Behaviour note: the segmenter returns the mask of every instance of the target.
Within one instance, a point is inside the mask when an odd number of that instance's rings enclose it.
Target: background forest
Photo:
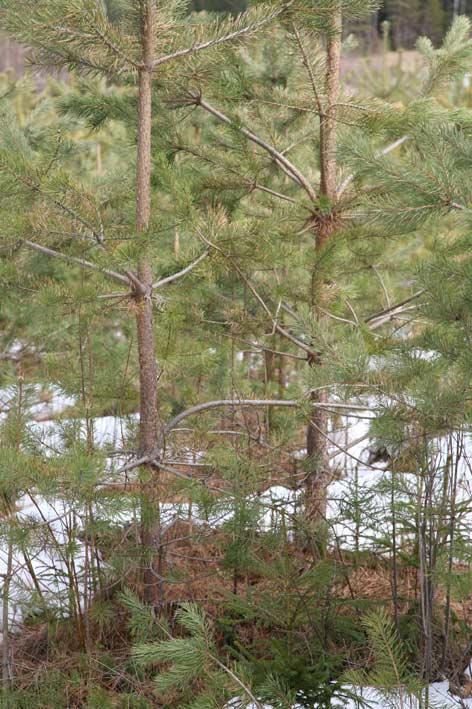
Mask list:
[[[439,42],[448,30],[451,22],[457,15],[472,15],[472,1],[466,0],[380,0],[376,9],[356,20],[354,24],[356,35],[361,42],[364,53],[378,50],[379,40],[382,36],[382,22],[387,21],[392,25],[391,43],[394,49],[412,49],[419,35],[426,35]],[[248,0],[192,0],[188,5],[189,11],[202,11],[237,14],[248,7]],[[12,68],[21,72],[24,68],[24,50],[8,37],[3,37],[0,41],[0,70]],[[345,19],[349,29],[349,18]]]
[[[472,692],[472,446],[472,259],[472,42],[466,2],[390,2],[383,7],[367,0],[275,0],[223,15],[176,0],[0,0],[6,71],[0,77],[0,481],[1,707],[245,708],[336,707],[466,707]]]

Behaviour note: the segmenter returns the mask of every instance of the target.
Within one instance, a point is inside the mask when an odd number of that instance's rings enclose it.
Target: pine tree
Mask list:
[[[354,148],[360,159],[374,154],[380,168],[376,177],[382,189],[388,177],[380,175],[400,147],[406,144],[409,127],[421,110],[424,120],[435,120],[440,108],[435,102],[434,93],[450,74],[464,70],[470,60],[464,29],[460,23],[446,41],[443,49],[431,55],[429,77],[425,76],[418,96],[400,113],[386,102],[363,98],[355,101],[348,96],[339,102],[339,67],[340,33],[333,25],[337,15],[331,14],[328,21],[320,14],[319,25],[304,27],[304,14],[300,14],[287,21],[284,28],[299,57],[299,73],[281,79],[276,98],[259,86],[253,66],[239,64],[229,79],[224,75],[224,84],[232,86],[227,106],[234,106],[235,96],[251,93],[251,106],[232,113],[220,108],[224,87],[208,87],[206,95],[196,92],[183,94],[182,103],[198,106],[213,117],[225,135],[225,146],[240,151],[239,135],[256,146],[250,157],[236,163],[215,150],[214,156],[206,152],[205,161],[219,167],[230,183],[237,182],[237,175],[258,174],[247,182],[253,186],[246,210],[266,208],[266,198],[280,214],[275,227],[272,210],[266,231],[277,229],[288,245],[290,237],[303,244],[306,273],[309,268],[312,274],[304,294],[300,292],[298,271],[292,269],[296,286],[287,274],[276,298],[271,297],[267,282],[256,284],[251,276],[224,247],[218,249],[240,276],[271,322],[275,332],[293,344],[313,364],[329,360],[331,366],[313,366],[312,388],[323,393],[310,394],[316,412],[307,429],[308,470],[307,481],[307,518],[322,518],[326,488],[331,475],[327,460],[329,439],[327,409],[340,405],[326,399],[329,382],[340,382],[340,369],[348,373],[349,382],[366,380],[359,370],[377,345],[375,331],[389,320],[388,311],[362,316],[352,310],[349,293],[357,286],[366,289],[365,275],[371,264],[383,260],[372,235],[390,227],[389,211],[380,209],[376,222],[355,220],[355,203],[364,204],[361,162],[352,162],[349,156],[354,138],[359,139],[359,148]],[[363,264],[359,281],[336,280],[352,256],[350,243],[355,245]],[[272,314],[278,301],[301,336],[296,336]],[[420,204],[418,210],[405,212],[404,232],[415,228],[423,208]],[[312,160],[313,150],[302,152],[301,146],[308,140],[315,141],[320,157]],[[294,145],[289,159],[282,138],[289,134],[288,145]],[[282,177],[274,191],[274,168],[281,171]],[[389,181],[385,200],[397,198]],[[365,319],[358,334],[345,332]],[[270,174],[271,189],[267,190],[263,179]],[[392,209],[392,220],[399,226],[397,210]],[[336,131],[341,135],[338,157],[336,145]],[[274,137],[275,145],[265,138],[265,131]],[[338,359],[340,350],[347,355],[341,363]],[[342,345],[334,346],[338,332]],[[208,97],[208,92],[214,95],[218,105]],[[339,177],[341,161],[345,177]],[[300,225],[293,230],[291,220]],[[300,305],[295,307],[294,292]],[[209,246],[216,249],[214,242],[207,241]]]
[[[421,623],[425,629],[421,650],[421,672],[427,680],[439,671],[436,663],[445,662],[445,654],[435,658],[433,646],[440,622],[434,602],[439,559],[448,557],[447,568],[451,573],[453,548],[463,548],[457,532],[463,521],[462,513],[468,508],[467,496],[460,492],[461,467],[468,464],[463,440],[468,429],[467,392],[470,376],[462,367],[465,363],[461,356],[459,342],[464,342],[462,324],[468,296],[461,290],[468,278],[459,272],[466,263],[458,254],[465,234],[470,197],[465,176],[470,126],[470,113],[457,109],[446,113],[430,100],[430,111],[416,127],[412,126],[400,160],[372,156],[366,160],[368,179],[376,180],[383,173],[378,194],[368,198],[362,220],[370,213],[375,223],[380,217],[383,229],[395,234],[413,229],[423,236],[423,252],[413,271],[423,302],[416,307],[417,315],[407,321],[404,338],[391,340],[384,352],[385,369],[379,365],[376,376],[386,398],[381,404],[382,412],[374,421],[373,432],[389,448],[391,455],[392,482],[407,471],[414,477],[413,487],[407,495],[411,518],[416,515],[415,541],[421,594]],[[420,40],[419,46],[431,69],[424,86],[431,98],[447,95],[455,71],[467,71],[470,54],[470,22],[459,17],[451,28],[441,49],[435,50],[428,40]],[[445,636],[450,632],[450,602],[445,609]],[[394,183],[398,183],[396,195],[385,198]],[[370,170],[374,163],[381,169],[375,178]],[[362,163],[367,156],[358,154]],[[397,486],[395,494],[397,500],[400,491]],[[402,523],[410,524],[407,516]]]
[[[188,20],[180,8],[128,3],[45,3],[3,3],[2,26],[34,47],[37,62],[79,73],[67,87],[53,81],[45,95],[6,95],[2,102],[0,154],[3,279],[9,295],[2,307],[7,382],[15,384],[5,404],[2,490],[10,507],[23,493],[66,498],[71,520],[64,543],[49,534],[66,567],[69,614],[73,617],[82,649],[90,652],[92,639],[89,613],[104,576],[97,550],[100,539],[111,538],[106,574],[114,587],[145,565],[144,598],[160,610],[193,592],[194,570],[183,579],[166,513],[171,494],[189,517],[183,538],[213,536],[212,566],[225,589],[223,631],[230,637],[223,651],[201,608],[185,606],[177,614],[189,634],[145,647],[137,658],[173,662],[160,688],[198,703],[265,697],[286,706],[300,691],[330,702],[342,659],[329,645],[357,637],[338,587],[350,579],[334,525],[327,517],[328,487],[337,472],[332,460],[349,460],[353,441],[339,442],[347,421],[370,416],[370,432],[389,455],[389,467],[377,490],[388,504],[365,512],[353,501],[358,530],[366,513],[379,525],[373,546],[391,557],[395,633],[384,617],[376,631],[388,652],[402,623],[397,567],[405,556],[418,565],[422,628],[420,672],[426,681],[433,676],[434,592],[440,560],[450,587],[444,625],[450,633],[453,552],[471,553],[460,525],[462,511],[448,505],[448,495],[458,487],[453,467],[461,452],[439,456],[441,441],[467,431],[469,411],[468,295],[469,110],[453,105],[452,81],[471,68],[470,23],[458,18],[440,49],[422,39],[424,67],[415,84],[417,94],[371,96],[343,84],[340,68],[342,24],[367,10],[363,2],[276,5],[223,24]],[[52,383],[75,400],[59,424],[59,443],[22,423],[17,400],[26,373],[28,396],[46,396],[39,384]],[[154,626],[148,609],[128,593],[123,602],[133,615],[131,632],[151,641],[170,630],[162,615]],[[43,548],[44,527],[5,520],[4,535],[24,551]],[[122,444],[97,444],[96,426],[105,412],[120,417]],[[275,480],[295,487],[293,499],[273,502],[264,492]],[[125,534],[134,539],[125,552],[116,520],[124,513],[134,520]],[[248,36],[247,24],[259,37],[235,52],[223,40]],[[203,665],[208,692],[195,700],[195,680]],[[74,565],[81,536],[88,541],[82,572]],[[248,647],[241,642],[249,622],[262,632]],[[194,507],[209,526],[191,530]],[[358,614],[367,601],[353,597],[349,605]],[[308,453],[302,466],[296,461],[300,447]],[[102,605],[101,628],[111,608]],[[305,648],[317,659],[307,666]],[[417,354],[434,351],[431,360]]]
[[[154,339],[155,278],[152,265],[152,249],[158,248],[151,228],[153,81],[157,68],[250,33],[269,21],[261,8],[246,18],[194,28],[189,24],[180,32],[173,31],[169,22],[178,23],[182,17],[182,7],[172,5],[158,10],[153,0],[144,0],[138,4],[111,3],[107,6],[86,0],[72,4],[59,1],[37,3],[32,14],[30,4],[2,3],[1,26],[20,41],[33,47],[35,62],[40,66],[57,69],[71,69],[84,74],[102,75],[123,83],[137,82],[137,122],[135,248],[136,268],[118,271],[104,267],[97,262],[68,254],[63,248],[51,249],[43,244],[23,237],[22,245],[41,253],[68,261],[87,271],[97,271],[109,279],[129,287],[135,313],[140,385],[140,428],[138,458],[147,470],[143,475],[142,545],[148,555],[155,544],[157,532],[152,518],[155,513],[157,480],[154,461],[163,445],[163,429],[157,391],[159,375]],[[102,221],[100,204],[96,204],[97,213],[92,221],[70,205],[66,194],[59,199],[41,177],[36,178],[26,160],[13,175],[20,179],[33,200],[38,194],[80,227],[81,235],[76,241],[80,245],[92,244],[101,264],[107,256],[105,226]],[[157,603],[157,585],[151,559],[147,558],[144,582],[147,600]],[[67,177],[64,176],[55,191],[66,193]],[[57,26],[56,17],[63,17],[65,22]]]
[[[358,686],[367,686],[379,688],[385,705],[392,708],[398,706],[404,707],[412,701],[413,697],[422,699],[423,689],[420,683],[408,671],[408,665],[407,654],[396,632],[395,626],[384,611],[373,612],[363,619],[363,627],[367,633],[374,658],[374,666],[370,671],[346,673],[346,681]]]
[[[341,7],[327,2],[325,7],[320,7],[318,18],[308,17],[306,29],[304,9],[294,11],[286,25],[287,33],[298,53],[301,69],[305,74],[305,90],[310,94],[301,102],[290,95],[288,111],[293,108],[293,115],[278,124],[275,111],[264,120],[276,121],[275,131],[287,130],[289,125],[292,138],[300,132],[301,119],[298,108],[321,118],[311,134],[318,144],[319,189],[314,186],[311,175],[307,176],[280,150],[261,137],[257,131],[241,126],[240,133],[265,152],[284,175],[284,180],[289,180],[301,189],[299,201],[301,206],[300,222],[305,232],[315,237],[316,251],[311,282],[308,288],[308,303],[316,319],[323,318],[320,300],[326,297],[319,292],[325,290],[319,264],[326,260],[327,245],[338,228],[338,221],[335,215],[336,189],[336,136],[337,132],[342,18]],[[307,477],[307,519],[319,520],[324,514],[326,488],[330,475],[328,461],[326,393],[312,395],[312,403],[317,411],[307,427],[307,455],[311,472]],[[202,96],[196,94],[186,98],[186,103],[193,103],[209,113],[219,122],[234,131],[238,130],[239,117],[235,120],[214,106]],[[274,330],[295,344],[314,366],[319,361],[320,353],[304,338],[296,338],[273,319]],[[347,15],[354,16],[369,9],[354,2],[346,10]],[[295,201],[281,189],[274,196],[288,203]],[[269,316],[270,311],[258,292],[248,285]],[[279,90],[283,108],[286,100],[285,93],[296,87],[288,86],[284,92],[283,83]],[[319,69],[314,69],[311,53],[319,60]],[[255,190],[266,191],[264,185],[256,184]],[[252,92],[257,102],[258,94],[253,88]],[[243,175],[247,167],[236,170]],[[266,99],[262,89],[262,105]]]

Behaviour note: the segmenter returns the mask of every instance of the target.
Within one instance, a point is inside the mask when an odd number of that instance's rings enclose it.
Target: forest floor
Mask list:
[[[85,652],[72,621],[62,621],[52,625],[33,618],[13,640],[16,686],[28,689],[53,669],[65,675],[73,675],[74,671],[83,672],[84,661],[96,682],[111,692],[133,690],[132,675],[123,669],[128,661],[133,641],[129,631],[129,613],[120,602],[118,586],[113,592],[99,594],[89,612],[88,632],[91,650]],[[173,611],[184,601],[194,601],[204,608],[217,630],[217,641],[223,649],[227,641],[228,607],[265,605],[268,598],[276,598],[280,590],[280,577],[271,577],[254,569],[244,574],[233,574],[221,566],[222,551],[231,541],[223,530],[217,533],[210,527],[201,526],[197,535],[193,522],[180,520],[169,527],[162,542],[169,546],[159,571],[174,581],[164,585],[161,613],[172,626]],[[360,626],[361,618],[366,608],[384,604],[392,610],[392,565],[386,560],[371,554],[331,552],[326,559],[336,570],[336,578],[331,585],[329,595],[323,599],[326,615],[344,616]],[[450,670],[446,678],[439,676],[431,687],[431,707],[472,707],[472,685],[461,671],[461,679],[453,678],[454,668],[461,664],[463,647],[450,646]],[[398,610],[402,624],[418,622],[418,570],[410,566],[399,565],[397,578]],[[250,620],[239,618],[236,612],[229,632],[233,642],[263,649],[272,635],[281,629],[269,625],[256,627]],[[302,578],[313,566],[313,554],[294,545],[289,545],[285,551],[290,559],[291,567]],[[472,597],[461,603],[451,602],[452,616],[457,623],[470,627],[472,620]],[[81,707],[87,689],[83,682],[71,687],[68,708]],[[380,693],[367,688],[362,691],[370,709],[380,709],[388,706]],[[362,658],[358,649],[353,647],[351,660],[353,668],[370,662],[369,653],[364,645]],[[151,702],[155,697],[153,684],[150,678],[148,683],[140,681],[139,694]],[[446,607],[446,590],[438,585],[435,602],[440,615]],[[270,553],[260,550],[266,564],[273,563],[280,551],[275,549]],[[456,565],[456,575],[469,572],[464,565]],[[440,654],[441,634],[438,626],[436,653]],[[106,623],[99,619],[107,603]],[[417,709],[415,704],[404,704],[409,709]],[[139,593],[139,582],[135,580],[134,589]],[[353,703],[346,705],[347,709],[358,707]],[[346,654],[345,643],[341,651]]]
[[[225,555],[231,544],[231,533],[223,523],[231,519],[231,512],[202,519],[201,509],[191,504],[188,497],[171,484],[161,498],[165,528],[160,542],[165,551],[159,560],[159,573],[169,581],[162,586],[161,611],[172,625],[175,608],[184,601],[197,601],[214,621],[222,651],[228,643],[228,609],[236,605],[266,607],[270,603],[283,603],[283,583],[296,597],[312,570],[315,579],[320,561],[304,543],[294,543],[294,529],[290,521],[284,538],[270,535],[296,516],[298,498],[297,457],[279,459],[280,467],[271,476],[271,488],[264,487],[249,496],[261,501],[258,536],[250,542],[257,559],[249,559],[245,570],[234,571]],[[407,562],[399,558],[396,567],[396,610],[393,603],[394,569],[388,547],[374,551],[378,538],[388,539],[390,534],[389,503],[375,487],[382,472],[378,467],[373,472],[367,464],[357,469],[355,477],[357,494],[366,497],[374,491],[376,504],[371,500],[368,526],[361,529],[358,551],[351,518],[341,504],[354,474],[350,461],[340,451],[332,465],[346,472],[333,480],[330,490],[330,523],[333,539],[329,552],[322,562],[329,570],[328,584],[313,605],[331,622],[348,620],[350,627],[361,628],[362,618],[371,607],[386,606],[394,616],[397,611],[404,632],[414,642],[418,625],[421,621],[420,572],[412,563],[416,555],[413,548]],[[16,685],[27,689],[41,682],[44,675],[53,671],[65,676],[77,674],[93,678],[108,691],[133,690],[133,675],[125,669],[133,642],[129,627],[129,613],[120,601],[118,592],[125,587],[141,592],[138,579],[127,575],[126,581],[98,594],[86,617],[87,639],[76,633],[76,619],[45,622],[42,615],[19,619],[21,631],[11,637]],[[452,680],[457,667],[464,669],[463,657],[467,641],[461,629],[472,626],[472,596],[457,599],[439,579],[435,584],[435,654],[440,658],[443,640],[442,631],[446,607],[450,607],[452,635],[457,639],[450,644],[447,677]],[[237,615],[230,618],[230,637],[247,646],[264,648],[268,638],[282,630],[278,624],[255,627],[251,620]],[[98,542],[104,565],[118,552],[133,558],[132,540],[139,535],[127,516],[114,526],[114,537]],[[112,416],[96,420],[101,445],[114,444],[123,433],[123,422]],[[354,667],[369,664],[369,651],[364,644],[361,650],[352,643],[352,651],[343,640],[343,647],[332,646],[333,653],[340,652]],[[48,501],[37,497],[38,501],[61,544],[64,533],[60,514],[57,522],[58,500],[48,507]],[[71,686],[68,707],[81,707],[87,689],[83,682]],[[212,496],[228,482],[210,470],[202,479]],[[349,429],[348,436],[357,441],[368,431],[368,422],[362,421]],[[455,563],[453,568],[456,585],[471,572],[468,565]],[[154,689],[151,681],[140,683],[139,692],[152,702]],[[357,460],[364,459],[366,441],[350,449]],[[30,505],[16,513],[24,518],[31,517],[35,507]],[[57,562],[48,558],[53,567],[44,568],[45,584]],[[286,561],[284,582],[280,575],[282,559]],[[320,593],[315,584],[308,592],[313,596]],[[83,548],[77,548],[76,563],[82,558]],[[131,501],[135,492],[131,483],[127,491]],[[60,609],[62,601],[67,595],[58,595],[56,604]],[[46,442],[54,435],[48,427]],[[189,466],[188,475],[195,474],[195,469]],[[38,436],[42,425],[35,424]],[[293,487],[285,487],[292,477]],[[439,672],[435,678],[445,682]],[[185,473],[183,462],[179,469]]]

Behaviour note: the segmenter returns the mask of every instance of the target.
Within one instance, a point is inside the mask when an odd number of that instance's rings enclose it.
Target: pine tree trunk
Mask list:
[[[13,569],[13,543],[11,537],[11,529],[8,544],[8,556],[6,573],[4,574],[3,595],[2,601],[3,603],[3,614],[2,633],[3,637],[2,644],[2,690],[5,695],[11,687],[11,657],[10,636],[9,619],[10,587]]]
[[[158,407],[158,372],[156,351],[154,337],[154,325],[152,299],[153,274],[147,247],[143,244],[141,256],[138,263],[137,277],[143,288],[136,291],[136,305],[137,339],[139,359],[140,403],[139,456],[155,456],[161,433],[161,424]],[[154,18],[155,12],[153,0],[142,0],[142,50],[143,66],[139,72],[139,101],[136,191],[136,230],[138,235],[145,235],[149,228],[151,207],[151,139],[152,117],[152,73],[151,64],[154,57]],[[158,591],[159,585],[153,568],[154,558],[157,553],[158,528],[159,521],[157,492],[158,482],[155,468],[150,467],[143,471],[141,519],[141,542],[143,547],[144,567],[144,597],[147,602],[154,604],[158,603]]]
[[[336,106],[339,94],[341,49],[342,11],[340,6],[332,12],[331,26],[327,44],[327,64],[325,85],[326,93],[326,103],[324,115],[320,116],[320,196],[329,201],[333,209],[336,201],[336,181],[337,173],[336,150]],[[319,528],[326,518],[327,490],[331,475],[330,471],[328,445],[328,428],[329,418],[325,409],[315,408],[307,428],[306,441],[309,469],[306,482],[306,519],[310,530]],[[331,213],[321,215],[314,225],[316,240],[317,263],[323,249],[336,230],[336,219],[332,210]],[[315,271],[312,276],[311,299],[312,307],[317,318],[323,318],[318,309],[320,299],[323,295],[319,284],[314,286],[316,276]],[[313,392],[311,397],[313,404],[326,403],[327,394]],[[311,357],[310,366],[319,367],[323,365],[321,356]]]
[[[326,102],[325,113],[320,119],[320,196],[324,196],[334,203],[336,196],[337,161],[336,157],[337,135],[337,102],[339,97],[340,79],[342,16],[341,6],[332,12],[330,33],[327,42],[326,89]],[[322,234],[321,240],[324,241],[330,234]]]

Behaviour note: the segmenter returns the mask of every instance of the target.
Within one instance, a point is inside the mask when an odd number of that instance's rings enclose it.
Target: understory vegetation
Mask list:
[[[470,20],[456,13],[444,39],[419,37],[411,62],[391,51],[391,26],[385,21],[380,52],[364,58],[355,35],[380,10],[374,0],[268,0],[235,17],[192,11],[180,0],[0,0],[0,31],[26,48],[31,66],[24,76],[0,75],[0,555],[2,707],[149,709],[153,707],[208,709],[370,706],[364,688],[376,690],[377,706],[443,708],[472,696],[472,567],[472,45]],[[442,701],[433,687],[441,680],[451,694]]]

